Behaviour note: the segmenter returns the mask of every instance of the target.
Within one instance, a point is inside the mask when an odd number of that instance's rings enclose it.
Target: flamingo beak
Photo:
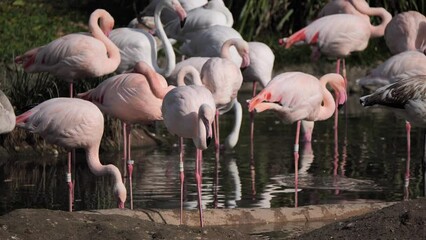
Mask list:
[[[186,16],[184,19],[180,21],[180,27],[183,28],[186,22]]]
[[[124,202],[122,201],[118,201],[118,208],[120,209],[124,209],[125,207]]]

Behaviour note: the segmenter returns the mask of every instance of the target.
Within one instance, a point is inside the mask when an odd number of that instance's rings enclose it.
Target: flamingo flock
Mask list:
[[[86,161],[91,172],[96,176],[109,175],[114,180],[113,191],[119,208],[125,208],[126,198],[131,199],[129,208],[133,210],[133,161],[131,157],[130,142],[131,124],[147,124],[157,121],[162,122],[170,134],[178,136],[180,149],[181,223],[183,223],[184,180],[184,139],[191,139],[196,149],[195,168],[200,226],[204,226],[202,196],[202,152],[208,148],[210,141],[214,138],[216,155],[224,149],[231,149],[237,145],[242,118],[242,106],[238,99],[238,94],[244,82],[253,82],[252,98],[247,101],[247,108],[251,115],[251,143],[253,148],[254,113],[272,111],[285,123],[297,123],[294,151],[295,171],[295,192],[297,196],[299,149],[299,133],[302,127],[304,141],[312,144],[313,122],[326,121],[334,114],[338,114],[337,107],[347,101],[347,85],[346,70],[340,71],[340,60],[357,51],[364,51],[371,38],[384,37],[393,56],[357,82],[376,91],[360,99],[362,106],[381,105],[392,109],[414,125],[425,127],[426,104],[426,60],[424,43],[426,39],[426,19],[422,14],[411,11],[393,16],[383,8],[370,7],[365,0],[332,0],[325,6],[314,21],[290,36],[279,39],[279,43],[287,48],[303,43],[315,46],[311,57],[318,61],[320,54],[337,59],[336,72],[317,77],[311,73],[295,72],[273,73],[275,56],[270,46],[261,42],[248,42],[233,28],[234,20],[231,13],[222,0],[201,1],[191,0],[157,0],[151,2],[134,22],[143,24],[144,28],[114,28],[114,18],[105,10],[97,9],[89,16],[89,32],[68,34],[42,46],[34,48],[15,58],[15,63],[20,64],[27,73],[47,72],[70,84],[70,96],[50,99],[15,117],[15,110],[4,93],[0,90],[0,135],[12,132],[15,126],[40,135],[48,142],[68,149],[83,148],[86,153]],[[122,121],[124,170],[120,171],[114,164],[102,165],[98,155],[104,128],[104,114]],[[224,114],[234,108],[235,123],[233,131],[227,138],[224,145],[220,145],[219,128],[219,115]],[[84,78],[102,76],[113,74],[94,88],[74,95],[73,83]],[[67,180],[69,187],[69,211],[73,210],[74,199],[69,154]],[[178,42],[184,59],[178,63],[172,43]],[[165,67],[160,67],[158,54],[159,48],[164,48],[166,62]],[[378,16],[382,22],[375,26],[370,21],[371,16]],[[256,87],[258,82],[263,89],[258,94]]]

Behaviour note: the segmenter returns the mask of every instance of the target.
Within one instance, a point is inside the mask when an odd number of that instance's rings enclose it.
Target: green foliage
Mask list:
[[[42,45],[68,33],[82,31],[87,31],[85,27],[88,19],[80,14],[76,12],[60,8],[53,8],[52,5],[40,1],[32,0],[18,0],[14,1],[10,0],[2,1],[0,3],[0,32],[0,61],[11,63],[14,56],[21,54],[30,49]]]

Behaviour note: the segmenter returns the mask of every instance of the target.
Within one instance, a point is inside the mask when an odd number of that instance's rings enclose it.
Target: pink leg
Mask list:
[[[404,200],[408,200],[409,198],[409,187],[410,169],[411,151],[411,126],[410,122],[406,121],[406,127],[407,145],[407,154],[406,169],[404,187]]]
[[[203,220],[202,201],[202,188],[201,190],[202,182],[201,168],[202,156],[202,150],[198,149],[197,148],[196,163],[196,167],[195,172],[197,184],[198,198],[198,202],[200,217],[200,227],[203,227],[204,225]]]
[[[73,202],[74,198],[73,193],[73,185],[71,172],[72,166],[72,151],[68,152],[68,170],[66,176],[66,180],[68,184],[69,188],[69,212],[72,212],[73,208]]]
[[[180,166],[179,164],[180,178],[181,192],[180,201],[180,224],[184,223],[183,222],[183,194],[184,188],[183,190],[184,184],[184,166],[183,157],[184,153],[183,148],[183,139],[184,138],[180,137]]]
[[[126,184],[127,172],[127,167],[126,169],[127,162],[126,164],[127,158],[127,137],[126,139],[127,133],[127,127],[125,122],[122,122],[122,127],[123,145],[123,172],[122,176],[123,180],[123,183]]]
[[[254,159],[254,116],[255,112],[253,111],[251,112],[250,113],[250,151],[251,159]],[[253,83],[252,96],[253,98],[256,94],[256,90],[257,82],[255,81]]]
[[[133,194],[132,189],[133,191],[132,184],[132,178],[133,166],[134,162],[135,161],[131,160],[131,136],[130,138],[131,130],[131,126],[130,124],[126,126],[126,130],[127,134],[126,136],[127,142],[127,150],[126,148],[127,154],[127,161],[126,159],[127,165],[127,170],[129,181],[130,203],[130,209],[133,209]]]
[[[219,151],[219,131],[218,129],[219,125],[218,120],[219,122],[219,113],[220,112],[216,111],[215,120],[213,124],[213,133],[215,141],[215,152],[218,153]]]
[[[294,155],[295,173],[295,206],[297,209],[298,205],[298,170],[299,152],[299,140],[300,132],[301,120],[297,121],[296,133],[294,149]]]

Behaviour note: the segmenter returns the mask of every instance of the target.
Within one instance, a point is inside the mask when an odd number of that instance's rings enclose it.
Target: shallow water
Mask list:
[[[358,103],[359,96],[352,94],[347,105],[347,120],[345,120],[344,108],[340,110],[337,150],[334,140],[333,119],[316,123],[312,144],[300,144],[299,177],[297,201],[299,206],[315,204],[380,201],[398,201],[405,197],[415,198],[421,195],[422,182],[421,169],[422,135],[419,129],[412,127],[412,146],[409,185],[405,191],[406,147],[405,122],[388,111],[376,108],[362,109]],[[219,165],[216,165],[213,143],[204,153],[203,170],[203,205],[207,208],[247,208],[294,207],[296,203],[294,187],[294,169],[293,146],[296,125],[283,125],[274,114],[266,112],[257,114],[255,118],[255,141],[253,162],[250,157],[249,126],[249,115],[244,107],[244,112],[239,144],[231,151],[220,154]],[[67,186],[65,180],[65,164],[66,156],[39,155],[23,156],[19,155],[0,160],[0,215],[17,208],[43,208],[67,210]],[[135,164],[133,184],[135,208],[180,208],[179,158],[178,146],[166,146],[150,149],[133,149],[132,153]],[[107,177],[93,177],[83,159],[76,164],[75,210],[79,210],[116,207],[112,193],[111,180]],[[194,164],[195,150],[191,141],[186,141],[185,156],[185,208],[190,209],[197,208],[196,188],[194,178]],[[232,127],[233,115],[228,113],[221,117],[221,138],[225,137]],[[121,165],[121,152],[101,153],[102,162]],[[242,103],[250,97],[247,93],[240,93],[239,98]],[[157,134],[167,134],[161,122],[157,130]],[[77,158],[84,159],[84,155],[79,152]]]

